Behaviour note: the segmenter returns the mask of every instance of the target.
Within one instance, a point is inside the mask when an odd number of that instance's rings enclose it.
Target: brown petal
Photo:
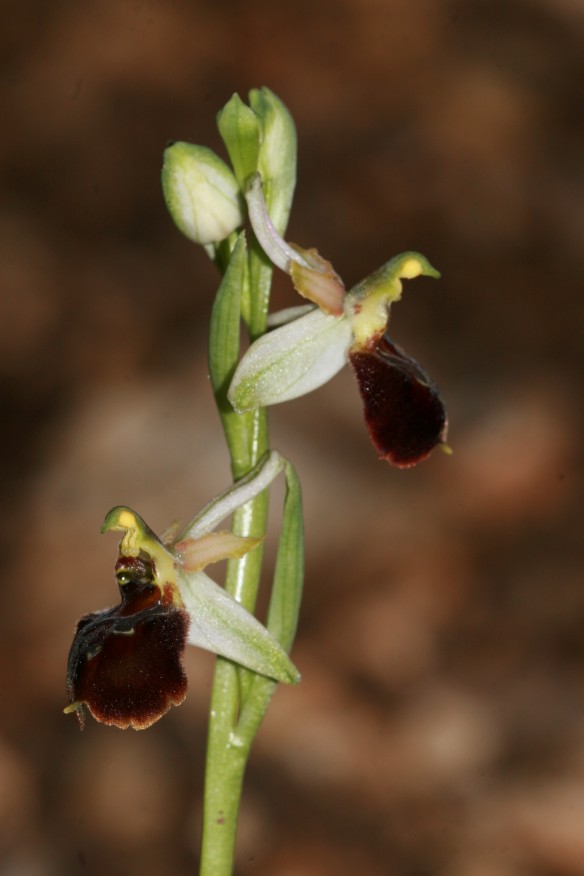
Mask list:
[[[91,714],[100,722],[122,728],[144,729],[157,721],[171,706],[180,704],[186,696],[187,682],[182,663],[182,656],[187,638],[189,621],[187,613],[162,597],[160,589],[154,584],[151,563],[141,558],[124,558],[117,563],[117,574],[123,601],[119,606],[85,616],[79,621],[69,656],[67,675],[67,689],[71,705],[66,711],[76,711],[82,727],[84,720],[83,706],[87,706]]]
[[[370,435],[380,457],[401,468],[413,466],[427,457],[435,446],[445,441],[447,430],[446,412],[438,392],[418,363],[392,342],[388,335],[384,335],[368,349],[354,349],[348,353],[357,378],[364,405],[364,412]]]

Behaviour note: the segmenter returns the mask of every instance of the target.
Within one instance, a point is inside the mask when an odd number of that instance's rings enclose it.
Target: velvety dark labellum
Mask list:
[[[187,613],[163,596],[159,587],[155,584],[151,562],[147,559],[122,557],[115,567],[122,598],[120,606],[87,615],[79,621],[68,659],[67,689],[70,702],[82,703],[98,721],[125,729],[129,727],[140,729],[150,726],[172,706],[180,704],[186,696],[187,681],[182,664],[182,656],[187,638],[189,621]],[[77,712],[82,727],[84,715],[81,707]]]
[[[437,444],[444,442],[447,430],[447,418],[445,409],[437,390],[419,364],[391,341],[388,335],[384,335],[370,349],[350,351],[349,358],[356,374],[364,406],[365,417],[371,438],[378,451],[380,457],[399,467],[410,467],[425,459]]]

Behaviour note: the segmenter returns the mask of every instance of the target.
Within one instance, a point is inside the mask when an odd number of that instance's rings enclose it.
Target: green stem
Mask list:
[[[232,873],[239,809],[245,768],[255,731],[242,737],[237,731],[238,721],[255,674],[218,657],[212,690],[207,747],[200,876],[228,876]],[[247,290],[255,304],[249,317],[248,328],[251,337],[257,337],[265,331],[271,272],[260,268],[258,255],[246,254],[245,240],[241,237],[234,250],[215,303],[210,335],[210,370],[216,400],[229,450],[233,477],[236,482],[255,466],[269,448],[267,411],[263,410],[241,415],[236,415],[227,401],[226,393],[239,353],[239,315],[242,299]],[[254,613],[258,593],[264,549],[260,546],[239,560],[229,561],[225,587],[249,612]],[[234,513],[233,530],[236,535],[262,537],[266,535],[269,494],[265,491]],[[264,712],[254,722],[256,731]]]
[[[233,729],[236,722],[239,702],[238,691],[238,669],[228,661],[218,658],[211,701],[208,737],[200,876],[228,876],[232,874],[238,816],[243,780],[249,748],[235,746]]]
[[[229,876],[232,872],[239,809],[244,773],[253,737],[247,733],[244,741],[236,731],[245,691],[249,690],[254,673],[238,667],[226,660],[218,657],[211,700],[207,748],[202,847],[200,876]],[[248,611],[254,611],[260,577],[263,552],[260,547],[239,560],[229,562],[225,588],[241,602]],[[267,527],[268,495],[265,491],[234,514],[233,531],[239,535],[264,536]],[[267,417],[265,411],[257,411],[250,426],[255,440],[249,440],[250,454],[244,471],[233,472],[236,479],[246,473],[257,463],[268,447]]]

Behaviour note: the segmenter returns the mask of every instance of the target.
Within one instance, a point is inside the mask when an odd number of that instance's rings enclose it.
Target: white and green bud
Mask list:
[[[219,243],[244,223],[243,201],[237,180],[230,168],[211,150],[203,146],[177,141],[165,149],[162,172],[162,184],[165,201],[172,218],[181,232],[192,241],[204,245]]]

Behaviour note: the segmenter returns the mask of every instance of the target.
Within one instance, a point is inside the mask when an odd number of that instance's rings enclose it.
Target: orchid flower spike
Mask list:
[[[271,324],[279,325],[252,344],[238,365],[227,396],[235,410],[241,412],[286,401],[314,390],[329,380],[349,361],[356,375],[364,406],[364,412],[370,436],[380,458],[402,468],[411,467],[427,457],[435,446],[441,445],[446,451],[447,415],[438,392],[420,365],[393,342],[387,333],[391,305],[402,297],[402,282],[422,275],[437,278],[441,275],[417,252],[406,252],[394,258],[347,293],[333,267],[314,250],[305,250],[283,240],[272,223],[263,196],[260,176],[256,173],[250,179],[246,194],[250,221],[259,243],[274,264],[289,274],[297,291],[318,307],[292,309],[290,322],[275,314]]]
[[[115,573],[121,596],[121,605],[86,615],[79,621],[69,656],[67,673],[68,713],[75,712],[83,728],[86,708],[97,721],[124,729],[144,729],[158,720],[173,705],[179,705],[186,697],[187,685],[182,659],[186,643],[201,647],[278,681],[296,684],[300,675],[279,643],[266,628],[202,570],[209,564],[228,558],[238,558],[257,547],[261,540],[239,537],[228,531],[212,532],[219,522],[267,488],[282,469],[285,461],[274,451],[248,475],[211,502],[180,533],[175,528],[159,539],[136,512],[121,505],[109,511],[101,531],[123,531]]]

